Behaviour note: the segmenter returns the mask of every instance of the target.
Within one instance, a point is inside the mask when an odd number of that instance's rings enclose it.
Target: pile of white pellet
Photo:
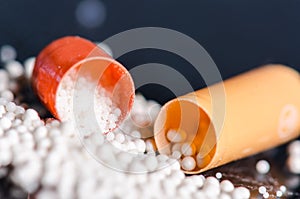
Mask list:
[[[121,114],[121,110],[114,105],[108,94],[105,89],[100,87],[96,86],[89,76],[78,75],[77,70],[70,70],[64,77],[61,81],[58,88],[56,96],[56,108],[63,122],[64,121],[71,121],[73,120],[77,122],[77,127],[83,128],[81,132],[85,131],[85,135],[88,136],[92,130],[85,128],[90,126],[90,122],[93,121],[93,116],[98,128],[98,133],[105,133],[111,130],[116,128],[116,124]]]
[[[5,63],[5,70],[0,68],[0,178],[10,178],[14,184],[19,186],[26,192],[38,199],[46,199],[61,198],[65,199],[82,198],[86,199],[93,198],[180,198],[240,199],[250,198],[250,191],[244,187],[235,187],[229,180],[222,180],[222,174],[217,172],[216,177],[211,176],[206,178],[202,175],[185,176],[177,159],[163,155],[157,154],[153,138],[153,123],[160,109],[160,105],[152,100],[146,101],[142,95],[137,94],[131,113],[119,128],[106,134],[87,128],[90,132],[81,133],[85,128],[78,128],[77,124],[71,121],[60,122],[54,119],[41,119],[37,111],[31,108],[25,109],[20,104],[22,100],[21,89],[24,85],[24,79],[28,85],[35,58],[28,59],[23,66],[15,60],[15,50],[10,46],[4,46],[1,51],[1,61]],[[110,124],[98,124],[98,126],[104,125],[102,130],[112,129],[117,118],[111,119],[112,115],[118,116],[120,114],[117,108],[111,106],[111,102],[106,98],[99,100],[100,105],[108,108],[95,113],[105,115],[104,121],[111,120]],[[103,95],[95,97],[99,99]],[[30,103],[24,106],[30,107]],[[85,80],[84,84],[89,84]],[[19,83],[22,78],[22,84]],[[185,148],[183,152],[187,153]]]

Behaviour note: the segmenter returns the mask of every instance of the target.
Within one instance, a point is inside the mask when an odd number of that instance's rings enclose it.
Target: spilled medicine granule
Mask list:
[[[121,110],[115,106],[110,98],[108,93],[105,89],[100,86],[96,86],[95,82],[93,82],[89,76],[76,76],[76,70],[71,70],[64,77],[61,81],[59,87],[57,91],[56,104],[56,108],[63,121],[72,121],[80,123],[80,126],[84,127],[88,127],[92,121],[91,117],[95,116],[95,119],[98,125],[98,133],[106,133],[116,128],[116,124],[121,114]],[[75,106],[79,106],[79,112],[74,112]],[[75,96],[80,96],[81,100]],[[89,131],[88,129],[85,130]]]

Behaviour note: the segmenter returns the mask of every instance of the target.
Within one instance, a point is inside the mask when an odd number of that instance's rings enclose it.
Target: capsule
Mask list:
[[[132,108],[134,97],[134,85],[131,76],[124,66],[112,58],[103,50],[95,44],[87,40],[77,36],[67,36],[54,41],[44,48],[39,54],[36,59],[32,79],[32,85],[33,89],[41,101],[56,119],[64,120],[60,110],[58,110],[57,97],[58,90],[62,81],[70,71],[75,71],[82,74],[87,74],[92,77],[92,81],[97,81],[98,86],[105,89],[109,93],[109,97],[114,104],[121,110],[120,117],[118,118],[117,125],[121,123]],[[70,106],[70,104],[66,104],[66,106]]]
[[[169,129],[181,129],[187,133],[186,142],[192,142],[196,146],[197,160],[198,165],[193,171],[184,171],[187,173],[198,173],[223,165],[232,161],[252,155],[282,144],[299,136],[300,130],[300,82],[299,73],[291,68],[281,65],[269,65],[260,67],[227,80],[172,100],[163,106],[154,124],[154,136],[158,150],[162,153],[170,153],[167,149],[171,144],[166,135]],[[210,90],[217,87],[224,88],[225,94],[224,98],[212,99]],[[224,105],[224,115],[212,105],[217,102]]]

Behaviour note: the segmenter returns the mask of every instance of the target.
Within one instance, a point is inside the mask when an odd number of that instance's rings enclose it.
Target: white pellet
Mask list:
[[[182,180],[184,179],[185,175],[183,172],[184,171],[179,170],[175,170],[171,173],[173,177],[177,179]]]
[[[129,166],[129,171],[136,173],[145,173],[147,170],[146,166],[139,161],[133,161]]]
[[[191,187],[192,185],[194,188],[192,189],[196,188],[197,190],[196,186],[194,186],[193,182],[194,184],[194,181],[189,177],[185,177],[182,182],[180,186],[184,187],[189,186]]]
[[[6,105],[7,104],[9,100],[4,97],[1,96],[0,98],[0,105]],[[2,96],[3,91],[2,90],[1,94]],[[10,93],[11,93],[11,92],[10,91]]]
[[[146,156],[144,161],[146,168],[147,166],[148,171],[152,172],[153,171],[157,168],[158,164],[157,158],[155,156],[149,155],[147,156]]]
[[[4,106],[2,105],[0,105],[0,116],[2,117],[4,113],[5,115],[6,111],[6,110]]]
[[[283,195],[282,191],[278,190],[277,192],[276,190],[276,197],[282,197]]]
[[[180,151],[173,151],[171,155],[171,157],[175,159],[179,159],[181,156],[182,155]]]
[[[21,125],[17,126],[16,130],[20,133],[24,133],[28,131],[27,127],[24,125]]]
[[[4,166],[8,166],[12,161],[12,157],[13,158],[12,154],[10,150],[1,150],[0,153],[0,167]]]
[[[181,166],[179,162],[180,161],[175,160],[171,158],[170,158],[166,161],[170,166],[168,167],[172,170],[180,170]]]
[[[280,187],[280,191],[283,193],[285,193],[287,190],[286,186],[282,185]]]
[[[196,187],[201,188],[203,186],[204,182],[205,179],[201,176],[199,175],[194,175],[190,177],[192,179],[193,183]]]
[[[14,98],[14,94],[9,90],[5,90],[1,92],[1,97],[7,100],[8,102],[13,100]]]
[[[123,163],[127,165],[128,164],[132,161],[133,157],[131,154],[124,152],[119,152],[121,153],[117,154],[117,157],[116,157],[118,161],[118,162]]]
[[[146,151],[150,152],[154,152],[155,151],[155,147],[151,140],[149,139],[150,140],[146,140],[145,144],[146,142]]]
[[[36,130],[35,128],[34,135],[34,136],[37,141],[42,139],[46,137],[47,135],[47,128],[45,126],[42,126],[38,127]]]
[[[292,142],[288,145],[288,151],[291,156],[292,154],[300,156],[300,140],[296,140]]]
[[[37,150],[37,154],[40,158],[45,159],[46,158],[48,154],[48,150],[47,149],[43,149],[39,148]]]
[[[2,63],[3,62],[7,62],[13,60],[15,60],[17,56],[17,53],[14,47],[10,45],[3,45],[0,50],[0,55]]]
[[[177,142],[181,142],[185,141],[186,137],[186,135],[184,131],[178,132],[174,130],[169,130],[167,133],[167,137],[169,141],[179,143]]]
[[[9,102],[5,105],[6,111],[10,112],[14,112],[16,109],[16,104],[13,102]]]
[[[74,187],[75,189],[76,177],[76,169],[74,164],[70,162],[66,162],[68,163],[63,164],[62,169],[62,174],[60,182],[59,181],[58,191],[60,198],[64,198],[69,199],[75,198],[73,191]]]
[[[135,130],[131,132],[131,136],[134,138],[141,138],[141,133],[139,131]]]
[[[119,143],[123,143],[125,141],[125,137],[124,134],[120,133],[117,133],[115,137],[115,140],[119,142]]]
[[[5,117],[12,121],[14,121],[15,117],[15,114],[12,112],[8,112],[2,117]]]
[[[231,192],[234,190],[234,186],[231,181],[227,180],[223,180],[220,184],[221,190],[224,192],[230,193]]]
[[[53,190],[49,189],[50,190],[46,189],[43,189],[36,194],[37,199],[51,199],[58,198],[58,197],[57,193]]]
[[[231,199],[231,196],[229,194],[225,193],[221,193],[218,197],[218,199]]]
[[[199,199],[203,199],[207,198],[206,194],[202,191],[198,191],[194,193],[193,192],[192,198]]]
[[[119,108],[115,108],[113,111],[113,116],[114,114],[117,118],[121,116],[121,110]]]
[[[181,147],[181,153],[185,156],[193,156],[195,154],[196,150],[196,149],[194,145],[195,144],[189,143],[183,143]]]
[[[172,152],[175,151],[181,151],[181,145],[183,144],[179,143],[176,143],[171,146],[171,150]]]
[[[267,174],[270,170],[270,163],[269,165],[268,161],[264,160],[259,160],[256,164],[256,169],[258,173],[263,174]]]
[[[221,192],[220,185],[219,181],[215,178],[211,176],[209,177],[207,177],[205,181],[203,186],[203,190],[204,190],[207,196],[212,198],[217,197],[220,193]]]
[[[4,129],[2,130],[7,130],[11,127],[12,123],[11,120],[6,117],[2,117],[0,120],[0,128]]]
[[[35,61],[35,57],[29,57],[31,58],[27,58],[24,62],[25,72],[25,74],[28,79],[31,78],[34,67]]]
[[[163,154],[160,154],[157,156],[156,157],[159,162],[164,162],[168,160],[170,158],[168,156]]]
[[[163,194],[170,197],[174,195],[174,193],[176,190],[176,184],[172,183],[174,182],[170,180],[162,180],[160,181],[161,185]],[[157,177],[155,176],[156,178],[154,179],[157,179]],[[156,174],[151,174],[154,175]],[[161,178],[161,175],[160,176]]]
[[[217,179],[221,179],[222,177],[222,173],[221,172],[217,172],[215,175]]]
[[[115,138],[115,136],[113,132],[108,132],[106,135],[106,139],[109,141],[113,141]]]
[[[31,133],[27,132],[28,133],[21,134],[20,137],[23,142],[29,142],[33,141],[33,135]]]
[[[61,136],[61,132],[60,132],[59,128],[52,128],[48,131],[50,132],[48,133],[51,138],[53,139],[57,137]]]
[[[14,157],[13,158],[13,164],[16,166],[23,165],[30,160],[31,156],[35,155],[34,154],[34,152],[32,150],[24,149],[22,145],[18,145],[14,147],[13,150]]]
[[[8,79],[7,81],[3,79],[3,78],[4,77],[1,77],[1,73],[0,72],[0,77],[1,79],[2,78],[1,80],[0,78],[0,93],[1,92],[7,89],[8,89],[8,81],[7,83]],[[1,72],[1,68],[0,71]]]
[[[26,120],[32,120],[30,121],[34,120],[38,120],[40,119],[38,114],[37,111],[36,111],[33,109],[27,109],[25,112],[23,119]]]
[[[263,194],[267,192],[267,190],[265,186],[260,186],[258,190],[260,194]]]
[[[136,150],[140,153],[144,153],[146,150],[146,145],[144,141],[140,139],[136,139],[134,142],[136,147]]]
[[[287,159],[286,163],[288,168],[290,172],[296,174],[300,174],[300,154],[296,154],[299,152],[295,151],[295,147],[293,150],[293,152],[296,152],[294,153],[290,153]]]
[[[250,192],[247,188],[243,187],[238,187],[234,189],[232,193],[232,198],[235,199],[246,199],[250,198]]]
[[[178,188],[177,188],[176,192],[177,192],[180,198],[189,198],[192,193],[194,192],[192,188],[195,188],[192,186],[182,186]]]
[[[14,112],[15,112],[16,115],[20,115],[25,113],[25,109],[23,107],[19,106],[17,106]]]
[[[18,119],[16,119],[12,121],[12,126],[15,127],[16,127],[22,124],[22,120]]]
[[[17,61],[13,60],[6,63],[5,67],[9,74],[12,78],[17,78],[23,75],[24,71],[24,69],[21,63]]]
[[[33,125],[30,127],[31,131],[32,131],[38,127],[42,126],[43,124],[44,126],[44,122],[41,120],[34,120],[34,122],[33,120],[31,124]]]
[[[41,140],[38,142],[38,147],[42,148],[43,149],[49,149],[52,145],[52,143],[50,139],[49,138],[45,138]]]
[[[192,157],[186,156],[188,157],[184,157],[181,162],[181,166],[184,170],[189,171],[190,171],[194,170],[196,166],[196,162],[194,158]]]
[[[270,196],[271,195],[267,192],[266,192],[263,194],[263,198],[269,198]]]
[[[214,178],[216,177],[210,176],[205,179],[205,184],[212,184],[219,187],[220,185],[219,181],[217,180],[219,179]]]
[[[98,146],[102,145],[103,144],[105,139],[103,135],[99,133],[93,133],[95,134],[91,135],[90,139],[91,139],[93,145]]]
[[[134,142],[135,141],[127,141],[124,146],[125,146],[126,150],[128,151],[132,151],[132,150],[136,151],[136,146]]]
[[[10,147],[10,145],[9,138],[5,136],[6,137],[1,138],[0,141],[0,148],[3,149],[3,148],[6,149]]]

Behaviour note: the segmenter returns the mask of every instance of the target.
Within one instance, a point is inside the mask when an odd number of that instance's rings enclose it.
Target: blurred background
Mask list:
[[[211,56],[220,70],[223,80],[227,78],[266,63],[280,63],[289,65],[300,70],[300,38],[300,11],[300,0],[291,0],[287,1],[279,0],[212,1],[137,0],[122,1],[112,0],[60,0],[46,1],[28,0],[24,1],[16,0],[0,1],[0,45],[9,44],[15,47],[18,53],[17,59],[21,61],[30,56],[36,56],[43,47],[56,38],[68,35],[78,35],[94,41],[101,41],[117,33],[134,28],[151,26],[169,28],[179,31],[191,37],[201,44]],[[144,49],[125,54],[118,59],[129,69],[137,65],[152,62],[166,64],[180,71],[190,82],[195,90],[205,86],[201,78],[196,75],[189,64],[183,59],[173,54],[164,51],[149,49]],[[138,88],[147,98],[151,98],[163,103],[174,97],[172,93],[163,87],[151,85]]]

